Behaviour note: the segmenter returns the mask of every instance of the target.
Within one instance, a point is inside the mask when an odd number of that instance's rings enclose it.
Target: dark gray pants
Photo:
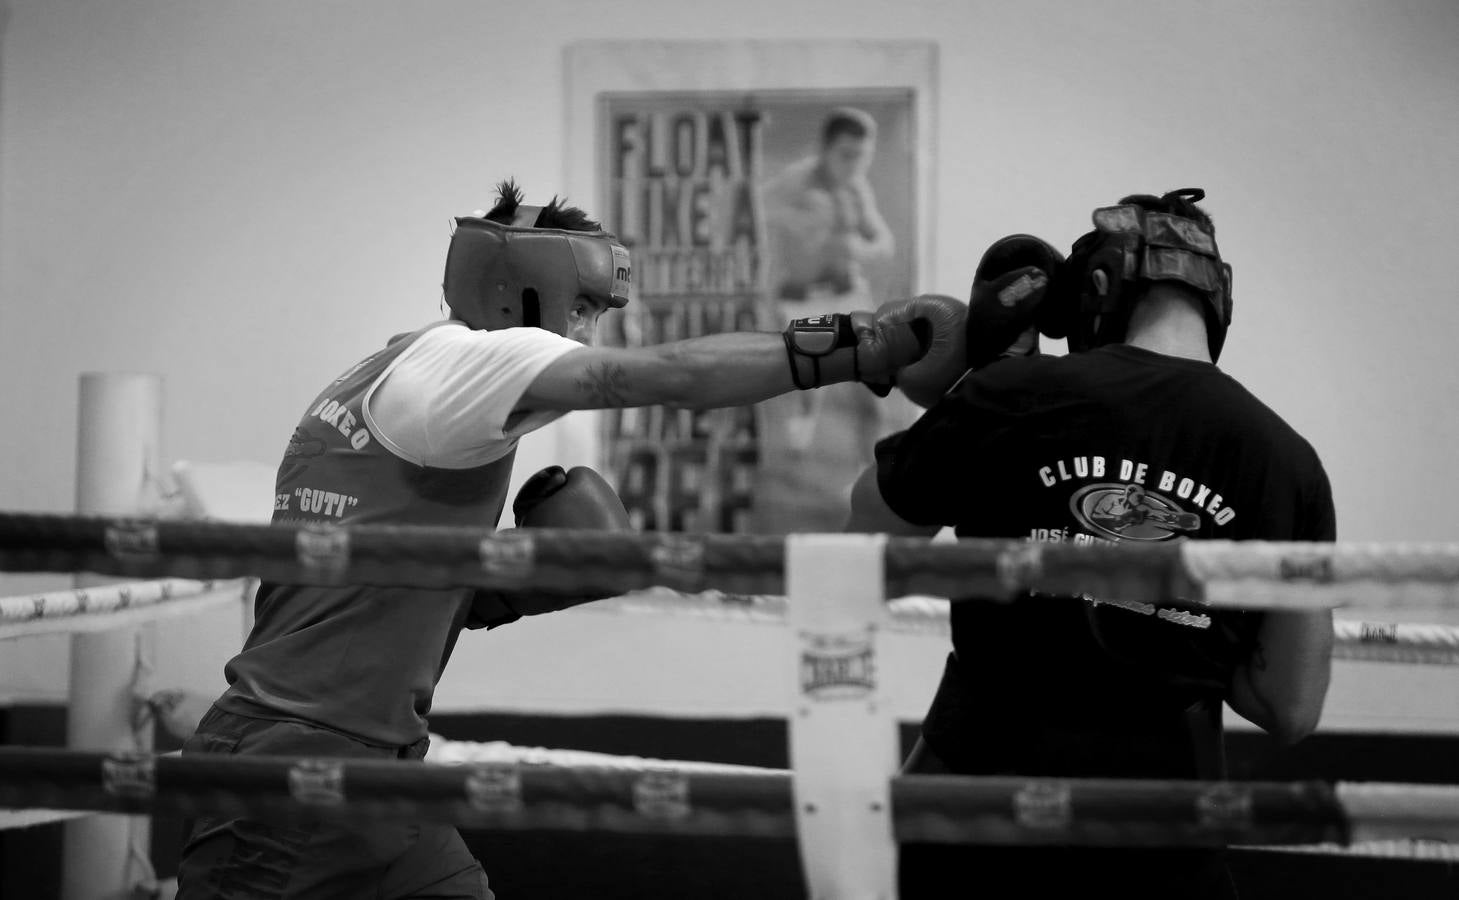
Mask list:
[[[494,900],[484,872],[452,825],[362,818],[359,823],[278,825],[239,819],[201,818],[191,823],[180,861],[178,900],[242,900],[322,900],[328,898]],[[267,720],[231,714],[214,707],[205,715],[194,735],[184,744],[183,754],[212,753],[286,756],[422,759],[428,740],[395,751],[359,742],[339,733],[293,721]]]

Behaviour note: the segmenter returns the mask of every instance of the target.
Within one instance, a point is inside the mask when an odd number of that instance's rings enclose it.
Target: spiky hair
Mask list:
[[[602,231],[601,223],[591,219],[583,210],[567,205],[555,195],[542,210],[533,223],[533,227],[580,231]],[[496,203],[483,218],[503,224],[511,224],[523,200],[523,192],[511,177],[497,185],[498,198]]]

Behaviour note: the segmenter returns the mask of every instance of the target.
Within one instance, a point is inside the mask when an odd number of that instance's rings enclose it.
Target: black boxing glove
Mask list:
[[[911,401],[927,409],[936,404],[968,370],[977,370],[1004,356],[1033,355],[1038,349],[1037,313],[1054,275],[1064,257],[1048,243],[1030,235],[1018,234],[999,239],[984,253],[975,272],[970,301],[961,320],[965,325],[954,339],[943,334],[940,352],[929,351],[925,359],[901,370],[896,377],[897,385]]]
[[[632,530],[631,521],[624,505],[612,487],[593,469],[581,466],[566,470],[559,466],[548,466],[531,476],[518,491],[511,508],[517,527],[539,528],[605,530]],[[606,598],[608,594],[558,595],[535,592],[529,589],[509,590],[478,589],[474,594],[471,610],[466,623],[467,628],[495,627],[515,621],[525,615],[539,615]]]
[[[610,530],[631,530],[631,521],[624,505],[614,490],[599,473],[588,467],[578,466],[566,471],[559,466],[549,466],[532,475],[519,490],[511,508],[517,527]]]
[[[1042,239],[1026,234],[1014,234],[998,240],[985,251],[974,274],[967,326],[967,360],[969,369],[979,369],[1004,356],[1031,355],[1038,351],[1037,316],[1051,282],[1065,259],[1061,253]]]

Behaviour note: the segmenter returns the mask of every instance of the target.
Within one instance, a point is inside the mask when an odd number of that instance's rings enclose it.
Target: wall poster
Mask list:
[[[624,42],[569,47],[571,93],[587,121],[571,120],[590,144],[591,208],[629,248],[633,258],[635,302],[603,319],[602,341],[637,346],[726,330],[780,331],[792,317],[868,309],[920,291],[926,260],[926,167],[932,50],[919,42],[749,42],[689,45],[650,43],[653,52],[613,54]],[[912,422],[916,409],[898,394],[882,400],[857,383],[787,394],[752,406],[702,411],[650,408],[604,411],[598,420],[598,462],[643,530],[772,534],[839,531],[845,521],[850,483],[871,460],[875,440]],[[877,48],[863,81],[837,69],[859,58],[865,64],[867,48]],[[627,74],[605,71],[632,58]],[[775,73],[788,68],[799,73],[782,81]],[[589,194],[570,176],[580,197]]]

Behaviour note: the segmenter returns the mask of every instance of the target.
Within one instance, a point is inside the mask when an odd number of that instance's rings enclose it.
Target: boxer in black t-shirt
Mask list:
[[[1230,319],[1230,269],[1219,259],[1209,218],[1195,204],[1204,194],[1194,190],[1127,198],[1094,214],[1096,229],[1076,243],[1068,261],[1040,240],[1021,234],[995,244],[979,266],[970,307],[968,372],[954,385],[903,384],[928,410],[912,427],[877,444],[876,460],[854,487],[848,530],[931,535],[948,525],[961,537],[1083,542],[1145,542],[1190,539],[1329,541],[1336,537],[1329,481],[1314,449],[1276,414],[1215,365]],[[906,771],[1082,777],[1214,779],[1225,777],[1220,738],[1223,702],[1285,743],[1315,729],[1328,685],[1332,632],[1330,612],[1205,611],[1085,595],[1077,597],[1030,596],[1011,603],[964,601],[952,606],[953,651]],[[902,849],[902,897],[947,896],[974,871],[980,884],[997,872],[1024,897],[1046,890],[1108,890],[1121,897],[1235,897],[1220,851],[908,845]],[[1035,354],[1038,333],[1069,338],[1071,353],[1059,358]],[[986,347],[1016,346],[1008,355],[989,354]]]

